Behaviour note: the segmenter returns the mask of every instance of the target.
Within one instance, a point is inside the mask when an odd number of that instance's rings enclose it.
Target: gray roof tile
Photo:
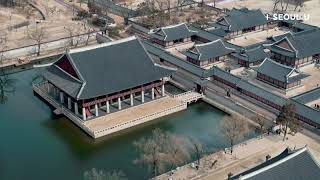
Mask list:
[[[218,40],[202,44],[193,45],[195,46],[185,52],[185,55],[192,58],[196,60],[203,61],[207,60],[221,56],[227,55],[235,51],[236,50],[225,46],[222,40],[220,39],[218,39]]]
[[[68,55],[72,58],[68,60],[74,65],[82,80],[85,84],[83,88],[76,97],[72,94],[76,99],[87,99],[114,93],[139,86],[171,75],[172,71],[155,65],[144,48],[139,39],[131,37],[126,39],[96,46],[88,49],[71,51]],[[56,84],[62,84],[65,80],[61,77],[61,81]],[[56,76],[61,76],[61,72],[53,74]],[[68,86],[61,89],[69,88]]]
[[[298,150],[291,150],[287,149],[279,155],[249,170],[230,178],[234,180],[238,179],[245,180],[305,180],[318,180],[320,176],[320,170],[319,163],[306,147]]]

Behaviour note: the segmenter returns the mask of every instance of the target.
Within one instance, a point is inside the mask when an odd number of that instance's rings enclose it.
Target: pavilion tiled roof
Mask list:
[[[64,91],[64,92],[73,97],[76,97],[81,88],[81,87],[83,83],[82,81],[76,79],[69,75],[57,66],[52,65],[45,70],[43,71],[43,75],[47,80],[56,85],[59,89],[63,89]]]
[[[202,44],[197,44],[195,45],[190,49],[185,52],[185,55],[192,58],[196,60],[203,61],[222,56],[229,54],[235,51],[235,49],[227,47],[221,39],[218,39],[218,40]]]
[[[311,90],[295,96],[290,98],[300,103],[305,104],[315,100],[320,99],[320,87],[318,87],[316,88]]]
[[[282,82],[291,83],[302,79],[308,76],[308,75],[298,72],[295,68],[287,66],[284,65],[276,62],[268,58],[266,58],[259,66],[254,68],[257,72],[268,76],[272,78]]]
[[[311,56],[320,53],[320,28],[315,28],[317,29],[314,29],[303,31],[297,33],[293,33],[291,32],[281,35],[272,37],[273,43],[265,46],[270,49],[270,50],[289,57],[298,58],[303,58]],[[286,42],[291,47],[285,48],[278,45],[282,42]]]
[[[195,35],[202,38],[207,40],[210,41],[214,41],[220,39],[224,38],[222,37],[224,36],[219,36],[215,34],[210,32],[210,31],[205,30],[192,26],[190,26],[189,29],[195,32],[198,32]]]
[[[234,180],[271,180],[269,179],[278,180],[307,180],[305,179],[312,180],[317,180],[320,176],[320,168],[318,160],[314,157],[307,147],[305,147],[300,149],[296,150],[285,149],[282,153],[275,157],[253,168],[234,176],[229,179]]]
[[[239,59],[246,61],[250,63],[263,60],[266,58],[270,57],[270,54],[269,54],[265,52],[263,47],[262,46],[258,46],[251,49],[246,49],[241,51],[237,53],[232,53],[232,57],[233,56]]]
[[[160,29],[155,29],[151,35],[150,33],[151,37],[164,41],[171,41],[179,39],[191,37],[193,35],[197,33],[197,32],[190,30],[186,24],[184,23],[180,24],[174,25],[158,28]]]
[[[164,77],[168,77],[173,73],[172,69],[162,67],[154,64],[151,58],[140,41],[135,36],[117,41],[103,44],[92,47],[83,48],[83,49],[72,50],[66,54],[70,63],[71,63],[80,78],[77,80],[67,73],[63,71],[57,71],[58,66],[56,64],[61,60],[59,60],[45,71],[47,80],[52,81],[60,88],[71,96],[77,99],[87,99],[114,93],[133,88],[138,87],[144,84],[158,80]],[[75,81],[70,86],[67,82]],[[82,87],[79,89],[79,84]]]
[[[202,68],[194,64],[184,60],[170,53],[159,47],[148,41],[144,41],[144,44],[149,53],[157,56],[160,58],[164,59],[174,65],[178,67],[180,67],[193,74],[203,78],[207,78],[211,76],[212,76],[213,71],[211,70],[202,69]]]
[[[261,11],[260,9],[256,10],[250,10],[246,8],[244,8],[238,9],[234,8],[231,10],[226,12],[226,16],[221,18],[217,23],[221,26],[227,27],[225,29],[231,32],[232,32],[244,29],[261,25],[267,24],[268,22],[265,16]]]

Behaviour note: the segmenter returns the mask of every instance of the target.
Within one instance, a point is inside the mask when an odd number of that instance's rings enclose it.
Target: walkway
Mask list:
[[[194,179],[211,180],[213,179],[218,180],[223,180],[227,179],[227,174],[230,173],[237,174],[241,172],[251,168],[265,161],[265,157],[269,154],[272,158],[277,155],[283,151],[286,147],[295,148],[299,148],[303,147],[307,145],[313,154],[320,160],[320,145],[318,141],[300,133],[294,136],[288,135],[288,140],[284,142],[282,140],[282,136],[267,136],[261,139],[258,138],[250,140],[245,143],[240,144],[235,147],[233,155],[220,151],[205,157],[201,161],[201,165],[199,170],[192,168],[190,164],[184,166],[179,168],[172,176],[174,180],[179,179],[187,179],[196,180]],[[169,174],[164,174],[157,179],[165,180],[169,178]],[[215,160],[219,161],[211,168],[211,164]]]
[[[113,113],[103,116],[84,122],[85,126],[94,131],[96,136],[99,137],[131,127],[163,116],[182,110],[186,109],[186,104],[182,103],[175,99],[167,96],[163,98],[129,108]]]
[[[205,95],[192,91],[189,91],[176,95],[173,96],[174,98],[185,103],[189,103],[188,104],[192,102],[194,102],[198,100],[203,98],[204,96]]]

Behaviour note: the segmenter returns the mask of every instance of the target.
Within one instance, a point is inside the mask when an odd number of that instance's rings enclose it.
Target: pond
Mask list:
[[[0,135],[1,139],[0,150],[0,180],[24,179],[41,180],[55,180],[59,179],[76,180],[83,179],[83,172],[92,168],[103,169],[106,171],[117,170],[121,170],[127,175],[129,179],[137,180],[146,179],[150,176],[145,167],[138,166],[133,164],[133,160],[137,158],[139,154],[135,149],[132,143],[142,137],[146,137],[150,135],[153,129],[157,127],[170,132],[183,136],[195,138],[205,145],[211,152],[228,146],[228,141],[219,134],[219,124],[225,113],[203,102],[190,105],[187,110],[164,117],[150,124],[128,130],[113,137],[105,138],[94,140],[89,137],[67,119],[63,117],[57,117],[52,114],[52,110],[42,101],[33,95],[31,84],[31,80],[38,72],[33,69],[9,75],[13,78],[17,79],[16,86],[16,92],[9,95],[8,101],[4,104],[0,104]]]

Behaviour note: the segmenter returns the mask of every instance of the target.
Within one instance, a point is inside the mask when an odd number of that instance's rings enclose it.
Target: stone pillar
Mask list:
[[[109,102],[108,100],[106,103],[107,111],[107,113],[110,113]]]
[[[154,86],[151,90],[151,96],[153,100],[154,98]]]
[[[60,103],[63,103],[64,102],[64,98],[63,93],[64,92],[60,91]]]
[[[53,96],[56,100],[57,95],[57,91],[58,92],[56,88],[57,87],[53,87]]]
[[[122,98],[118,97],[118,109],[121,110],[121,99]]]
[[[133,106],[134,105],[133,102],[133,94],[130,94],[130,105]]]
[[[68,102],[68,109],[69,109],[73,108],[71,106],[71,98],[69,97],[67,98]]]
[[[96,102],[95,107],[95,113],[96,117],[99,115],[98,110],[98,104]]]
[[[161,91],[161,95],[164,96],[165,96],[165,89],[164,84],[162,84]]]
[[[77,116],[79,114],[78,110],[78,106],[77,102],[74,102],[74,111]]]
[[[82,109],[83,120],[86,120],[86,114],[84,106]]]
[[[141,100],[143,104],[144,102],[144,90],[142,90],[141,93]]]
[[[50,88],[51,90],[50,85],[50,83],[45,84],[47,85],[47,91],[49,95],[50,93]]]

